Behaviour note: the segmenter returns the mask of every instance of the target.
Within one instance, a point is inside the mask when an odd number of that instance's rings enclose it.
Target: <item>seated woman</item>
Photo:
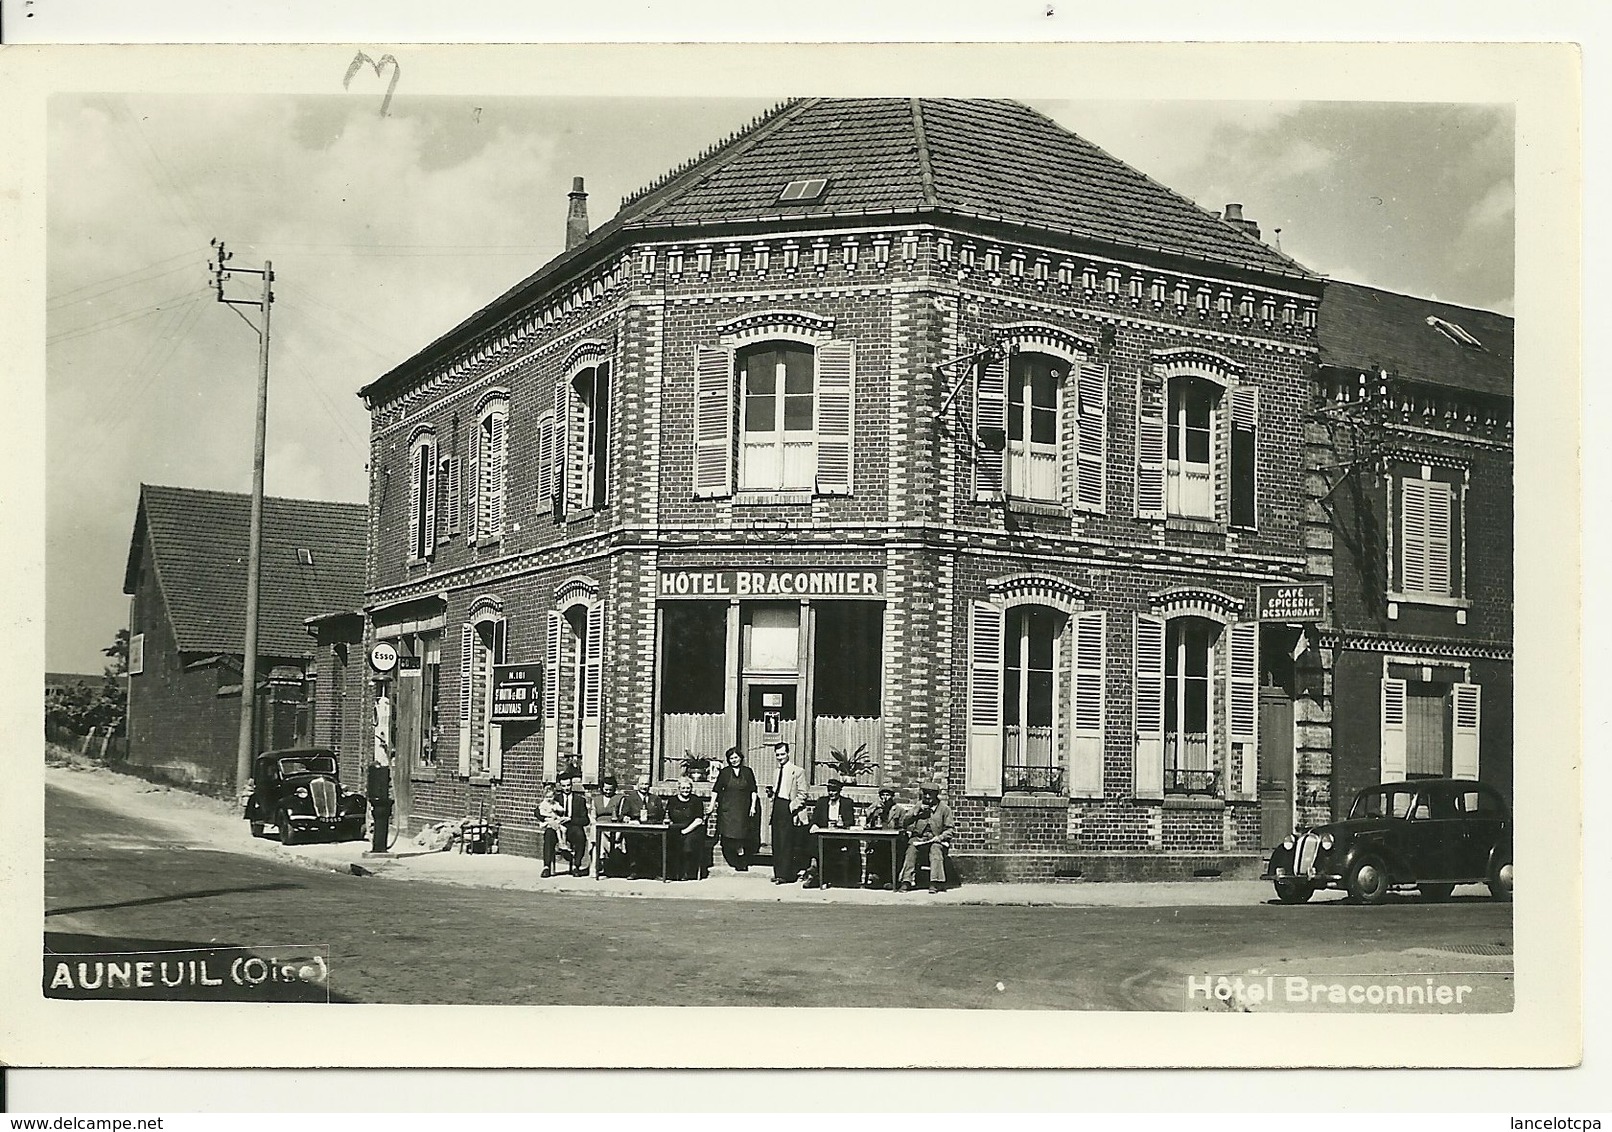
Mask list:
[[[665,818],[672,828],[668,833],[668,869],[672,880],[703,879],[708,859],[705,832],[706,809],[704,801],[693,794],[693,781],[685,776],[678,779],[676,795],[666,803]]]

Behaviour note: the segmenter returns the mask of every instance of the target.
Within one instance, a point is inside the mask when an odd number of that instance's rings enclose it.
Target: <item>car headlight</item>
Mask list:
[[[295,792],[295,796],[299,798],[305,799],[309,797],[309,791],[304,787],[299,787]]]
[[[1324,833],[1321,838],[1320,845],[1322,850],[1330,850],[1334,847],[1335,839],[1331,833]]]
[[[1291,851],[1295,847],[1296,843],[1295,839],[1291,834],[1282,840],[1281,847],[1285,850]]]

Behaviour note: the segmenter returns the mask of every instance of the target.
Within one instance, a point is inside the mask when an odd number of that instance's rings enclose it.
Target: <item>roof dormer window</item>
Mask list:
[[[1427,324],[1457,344],[1466,348],[1482,350],[1484,345],[1475,337],[1458,324],[1436,316],[1428,315],[1425,320]]]
[[[790,181],[783,189],[778,199],[779,203],[815,201],[821,198],[826,189],[827,178],[811,178]]]
[[[304,566],[313,566],[313,554],[310,548],[299,547],[297,550],[297,555],[299,563]]]

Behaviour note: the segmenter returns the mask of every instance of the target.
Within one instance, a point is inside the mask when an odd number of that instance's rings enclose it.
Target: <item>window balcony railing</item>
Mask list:
[[[1166,767],[1164,771],[1164,790],[1167,795],[1190,795],[1219,797],[1218,771],[1210,769],[1191,769],[1172,767]]]
[[[1064,768],[1057,766],[1022,766],[1003,764],[1003,790],[1007,792],[1063,794]]]

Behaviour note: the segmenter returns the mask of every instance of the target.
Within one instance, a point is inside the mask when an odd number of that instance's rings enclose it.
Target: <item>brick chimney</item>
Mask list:
[[[568,196],[569,205],[567,215],[565,249],[568,251],[584,242],[589,234],[589,224],[587,210],[587,194],[584,190],[584,177],[578,176],[573,178],[573,187]]]
[[[1243,218],[1241,203],[1228,203],[1225,208],[1223,219],[1244,231],[1256,240],[1261,239],[1261,232],[1259,226],[1254,221]]]

